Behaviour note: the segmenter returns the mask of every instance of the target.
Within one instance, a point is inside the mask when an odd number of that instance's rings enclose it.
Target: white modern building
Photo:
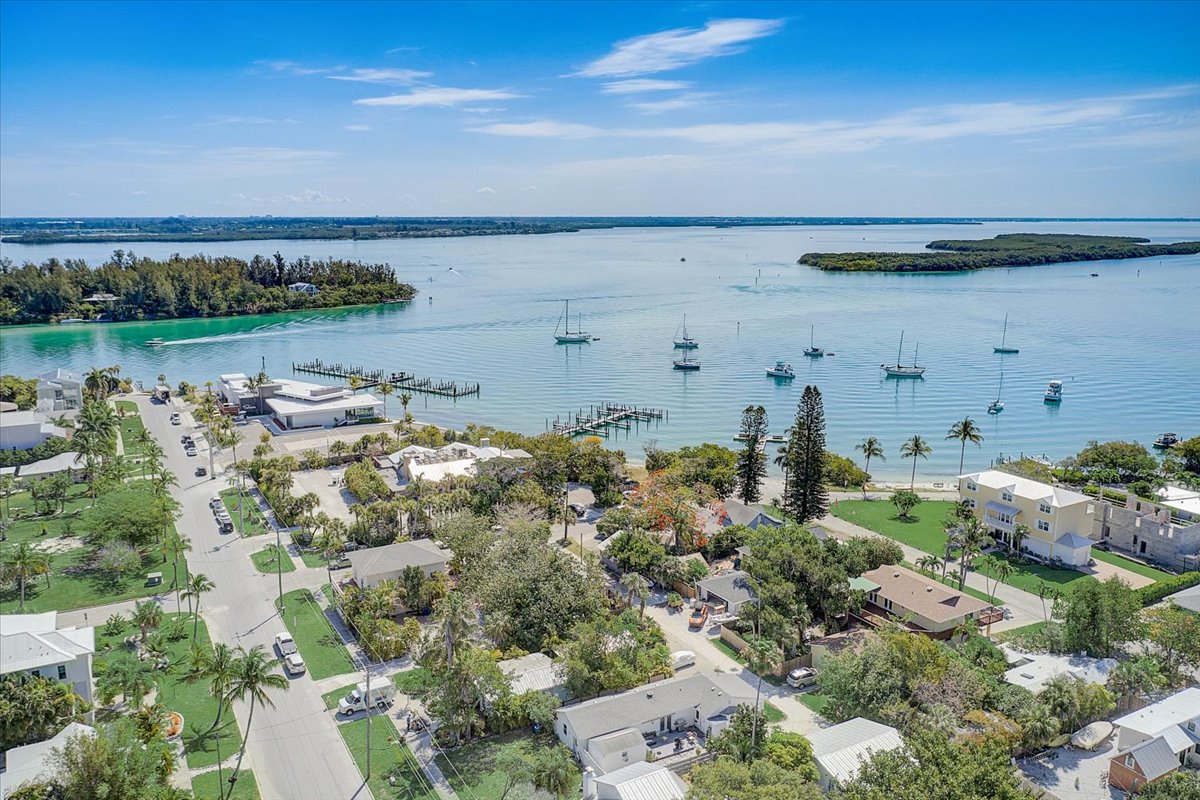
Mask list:
[[[401,485],[418,478],[433,483],[455,476],[471,476],[476,474],[476,465],[480,462],[498,458],[514,460],[527,459],[532,455],[521,449],[507,449],[490,446],[490,439],[483,438],[479,446],[462,443],[452,443],[439,448],[429,448],[418,445],[410,445],[388,456],[389,463],[397,470],[397,480]]]
[[[863,718],[855,718],[817,731],[807,736],[812,746],[814,759],[819,775],[819,783],[822,789],[829,791],[854,779],[863,763],[869,760],[874,754],[899,749],[903,744],[899,733],[895,728]]]
[[[0,615],[0,674],[27,673],[70,684],[76,694],[88,702],[92,702],[92,660],[95,649],[94,628],[69,626],[58,628],[56,611],[36,614]]]
[[[5,754],[5,768],[0,774],[0,800],[6,799],[24,784],[37,782],[46,778],[49,758],[54,750],[64,747],[74,736],[95,736],[96,730],[88,725],[72,722],[67,725],[55,736],[44,741],[10,749]]]
[[[1001,644],[1000,648],[1010,667],[1004,674],[1003,678],[1008,683],[1021,686],[1035,693],[1041,690],[1047,682],[1061,675],[1070,675],[1079,678],[1088,683],[1107,684],[1109,677],[1119,662],[1112,658],[1098,658],[1077,654],[1024,653],[1007,644]]]
[[[65,438],[67,432],[50,421],[51,413],[37,410],[27,410],[25,411],[14,411],[0,414],[0,450],[29,450],[56,436]]]
[[[225,407],[233,407],[243,412],[257,413],[260,403],[263,413],[271,415],[278,428],[286,431],[290,430],[338,427],[383,416],[383,402],[369,393],[356,393],[344,386],[329,386],[282,378],[272,379],[261,386],[251,386],[251,379],[243,373],[221,374],[218,391]]]
[[[589,769],[585,770],[583,778],[583,800],[683,800],[687,793],[687,784],[668,767],[644,762],[636,762],[598,777]]]
[[[60,368],[37,375],[37,409],[44,411],[78,410],[82,408],[83,402],[84,376],[77,372]]]

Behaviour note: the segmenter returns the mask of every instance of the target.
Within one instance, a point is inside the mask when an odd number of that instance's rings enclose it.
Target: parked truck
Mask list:
[[[394,701],[395,691],[394,685],[388,679],[382,679],[377,683],[373,683],[368,694],[366,682],[360,683],[347,695],[338,702],[338,714],[349,715],[366,709],[371,706],[376,706],[382,709],[388,706]]]

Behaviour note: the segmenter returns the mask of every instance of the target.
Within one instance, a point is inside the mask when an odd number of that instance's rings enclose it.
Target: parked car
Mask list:
[[[293,638],[290,633],[286,632],[276,633],[274,641],[280,655],[284,657],[298,652]]]
[[[219,518],[218,521],[219,529],[221,533],[232,533],[234,530],[234,526],[231,519],[226,518]]]
[[[183,434],[180,440],[182,444],[187,445],[192,442],[192,436],[189,434]]]
[[[572,503],[567,506],[575,515],[578,518],[585,516],[587,512],[586,506],[576,503]]]
[[[207,468],[202,465],[196,468],[195,473],[196,476],[207,476]]]
[[[214,495],[210,497],[209,504],[211,510],[216,514],[224,509],[224,504],[222,498],[218,495]]]
[[[186,456],[193,457],[198,456],[198,452],[194,445],[188,445],[185,449]]]
[[[787,676],[786,680],[789,686],[796,688],[801,688],[813,685],[817,679],[817,669],[812,667],[800,667],[790,671]]]
[[[337,556],[329,562],[329,569],[341,569],[350,567],[351,563],[347,555],[343,553]]]
[[[372,706],[385,708],[393,702],[395,694],[395,687],[388,679],[381,679],[378,683],[371,686],[369,694],[365,682],[359,684],[346,696],[338,702],[338,714],[349,715]]]
[[[671,660],[673,669],[677,671],[683,668],[696,665],[696,657],[694,652],[686,650],[682,650],[671,653]]]
[[[689,628],[699,629],[704,627],[708,620],[710,612],[709,604],[702,604],[695,608],[689,618]]]
[[[284,658],[284,668],[287,673],[291,675],[298,675],[306,673],[306,666],[302,658],[299,653],[291,653]]]

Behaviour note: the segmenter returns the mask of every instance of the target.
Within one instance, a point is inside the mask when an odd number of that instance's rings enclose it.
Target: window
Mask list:
[[[1130,754],[1125,757],[1125,766],[1131,768],[1134,766],[1134,757]]]
[[[967,498],[965,502],[966,502],[969,508],[973,509],[977,509],[977,502],[975,498]]]
[[[886,598],[885,598],[884,602],[884,606],[886,610],[891,610],[893,605],[891,600]]]
[[[1014,498],[1013,497],[1012,493],[1006,490],[1003,490],[1000,495],[1002,500],[1006,502],[1012,502]]]
[[[58,675],[58,680],[65,680],[67,677],[67,670],[65,665],[58,665],[57,669]]]
[[[965,482],[966,489],[973,492],[978,490],[977,484],[969,480]]]
[[[1044,520],[1037,520],[1037,530],[1044,532],[1050,532],[1051,526],[1049,522]]]
[[[1187,730],[1190,732],[1196,732],[1196,722],[1192,721],[1187,723]]]
[[[1052,513],[1052,507],[1048,504],[1044,502],[1040,502],[1038,507],[1040,512],[1044,514],[1048,514]]]

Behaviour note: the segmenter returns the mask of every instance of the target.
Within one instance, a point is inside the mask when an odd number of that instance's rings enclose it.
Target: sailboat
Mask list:
[[[1004,408],[1004,402],[1000,399],[1003,385],[1003,370],[1001,370],[1000,381],[996,399],[989,404],[987,408],[987,413],[995,415],[1000,413]]]
[[[811,326],[810,329],[810,347],[804,350],[804,355],[808,357],[817,358],[824,357],[825,355],[823,348],[816,348],[813,342],[815,326]]]
[[[561,344],[568,343],[586,343],[591,341],[594,337],[581,329],[581,316],[579,314],[577,331],[571,332],[569,324],[569,301],[567,299],[563,316],[560,320],[560,324],[565,323],[563,333],[559,334],[557,325],[554,334],[557,343]]]
[[[686,313],[681,324],[682,337],[679,336],[681,329],[677,329],[673,347],[683,349],[693,349],[699,347],[699,342],[688,334],[686,326]]]
[[[682,359],[673,360],[673,369],[684,371],[698,371],[701,366],[699,361],[691,358],[691,349],[685,349]]]
[[[1006,313],[1002,335],[1002,340],[1001,345],[993,347],[994,353],[1001,354],[1014,354],[1019,353],[1019,348],[1006,346],[1006,337],[1008,314]]]
[[[914,352],[914,363],[910,366],[905,366],[900,363],[903,344],[903,330],[901,335],[896,364],[892,365],[881,364],[881,369],[884,370],[889,377],[912,378],[921,378],[927,368],[917,365],[917,350],[919,350],[919,343]]]

